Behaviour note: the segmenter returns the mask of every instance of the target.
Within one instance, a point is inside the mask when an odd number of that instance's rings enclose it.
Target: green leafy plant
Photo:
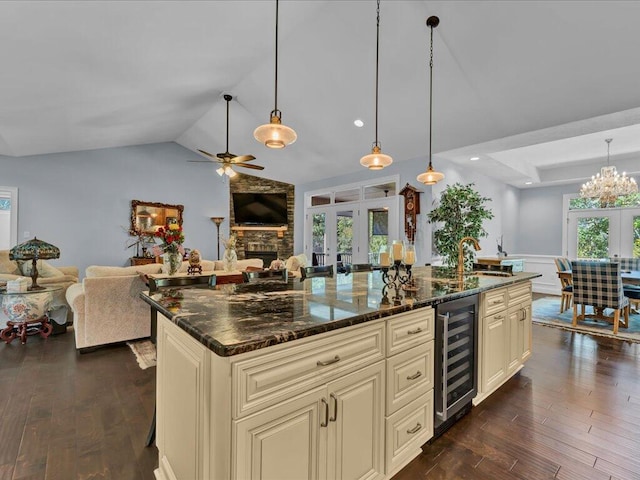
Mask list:
[[[473,183],[465,185],[457,183],[453,185],[447,185],[438,202],[434,201],[435,208],[426,215],[429,223],[440,225],[434,231],[433,237],[436,250],[443,258],[443,263],[450,268],[457,268],[458,254],[458,245],[461,238],[469,236],[477,239],[488,236],[483,226],[484,220],[492,219],[494,215],[484,204],[492,199],[481,196],[473,187]],[[469,266],[473,260],[473,250],[465,243],[464,248],[465,265]]]

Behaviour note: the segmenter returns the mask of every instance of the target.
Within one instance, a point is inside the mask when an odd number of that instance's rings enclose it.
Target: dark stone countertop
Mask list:
[[[286,283],[272,281],[259,283],[219,285],[215,287],[166,289],[150,295],[144,291],[141,298],[219,356],[230,356],[353,325],[501,287],[539,277],[538,273],[521,272],[508,277],[467,275],[462,283],[438,267],[419,267],[413,269],[413,278],[417,290],[408,295],[397,305],[381,305],[383,282],[381,272],[361,272],[348,275],[339,274],[332,278],[291,279]]]

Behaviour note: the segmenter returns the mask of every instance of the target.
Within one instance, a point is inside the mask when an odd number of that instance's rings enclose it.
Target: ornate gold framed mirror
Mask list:
[[[131,213],[130,234],[135,235],[141,233],[154,233],[160,227],[168,224],[175,223],[182,225],[183,221],[183,215],[184,205],[175,205],[153,202],[146,202],[138,200],[131,200]]]

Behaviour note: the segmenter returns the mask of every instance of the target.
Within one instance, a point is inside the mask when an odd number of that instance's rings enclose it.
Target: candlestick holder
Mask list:
[[[391,303],[389,296],[390,292],[392,295],[393,305],[400,305],[403,298],[400,294],[403,285],[410,283],[412,275],[412,265],[403,264],[402,260],[394,260],[393,264],[389,267],[385,266],[381,267],[383,284],[381,305],[390,305]]]

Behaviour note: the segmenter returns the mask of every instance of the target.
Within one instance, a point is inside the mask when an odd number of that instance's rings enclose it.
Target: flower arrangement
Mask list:
[[[164,253],[179,253],[184,256],[185,251],[182,245],[185,239],[183,232],[182,227],[176,223],[172,223],[158,228],[154,235],[155,239],[160,239],[161,243],[160,245],[154,245],[153,250],[154,255],[160,256]]]

